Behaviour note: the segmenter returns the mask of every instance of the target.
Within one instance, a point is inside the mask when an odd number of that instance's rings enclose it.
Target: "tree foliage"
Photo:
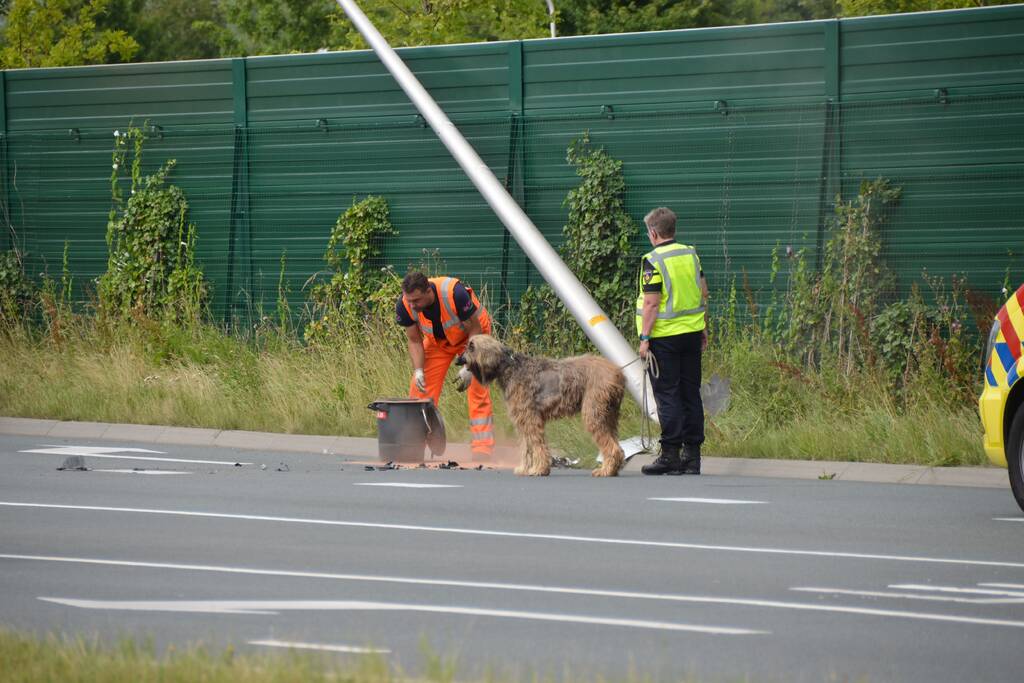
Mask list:
[[[312,52],[331,47],[330,36],[333,27],[340,18],[341,10],[333,0],[221,0],[224,15],[230,20],[231,34],[224,36],[223,48],[233,55],[258,55]]]
[[[1019,0],[839,0],[843,16],[851,17],[858,16],[877,15],[967,8],[1011,4]]]
[[[367,48],[366,43],[334,0],[0,0],[0,67],[9,68],[106,63],[118,61],[156,61],[296,53]],[[710,0],[555,0],[557,32],[560,36],[634,32],[791,21],[1008,4],[1014,0],[737,0],[727,3]],[[544,0],[361,0],[360,7],[395,47],[536,38],[549,36],[548,6]]]
[[[394,47],[533,38],[549,36],[547,6],[542,0],[412,0],[374,0],[361,3],[362,10]],[[334,26],[331,34],[332,46],[337,49],[362,49],[368,47],[356,29],[340,11],[334,15]]]
[[[11,0],[7,6],[2,30],[0,52],[0,68],[52,67],[127,61],[138,51],[139,45],[125,30],[104,28],[99,23],[109,8],[110,0]]]
[[[229,24],[226,3],[221,0],[109,0],[109,10],[97,20],[100,27],[115,30],[123,30],[137,40],[140,47],[131,61],[150,62],[227,57],[237,52],[234,40],[234,33]]]

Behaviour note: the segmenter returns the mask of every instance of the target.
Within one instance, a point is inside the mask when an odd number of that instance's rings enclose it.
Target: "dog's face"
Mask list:
[[[480,383],[486,385],[494,381],[500,373],[503,364],[507,362],[509,355],[508,349],[497,340],[489,335],[483,334],[474,336],[468,341],[464,355],[467,368]]]

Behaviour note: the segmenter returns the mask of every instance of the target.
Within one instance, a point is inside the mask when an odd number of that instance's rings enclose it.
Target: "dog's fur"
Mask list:
[[[547,476],[551,467],[551,456],[545,437],[545,425],[549,420],[581,414],[583,422],[602,454],[603,464],[591,473],[595,476],[616,476],[624,460],[624,453],[619,445],[617,432],[621,403],[624,394],[625,378],[621,370],[612,363],[598,356],[586,355],[559,360],[516,353],[489,335],[473,336],[468,342],[464,355],[467,370],[482,384],[498,383],[503,392],[510,416],[522,439],[520,466],[515,469],[516,475]]]

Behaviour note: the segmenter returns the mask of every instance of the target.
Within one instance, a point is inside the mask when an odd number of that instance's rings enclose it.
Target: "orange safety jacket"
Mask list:
[[[442,329],[449,345],[458,347],[468,342],[468,336],[464,328],[464,323],[458,318],[454,297],[454,289],[459,280],[452,277],[437,277],[427,279],[435,286],[440,307]],[[436,343],[432,321],[421,312],[414,312],[403,293],[402,302],[411,318],[417,321],[419,327],[426,341]],[[463,284],[476,308],[482,328],[488,332],[489,316],[472,289],[464,283]]]

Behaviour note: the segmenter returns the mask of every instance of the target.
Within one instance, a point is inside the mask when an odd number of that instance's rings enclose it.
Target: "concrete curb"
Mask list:
[[[369,459],[377,459],[377,440],[373,438],[303,435],[145,425],[63,421],[22,418],[0,417],[0,435],[21,435],[60,438],[79,438],[150,443],[314,453]],[[912,484],[997,488],[1009,488],[1006,470],[995,467],[937,467],[815,460],[778,460],[704,456],[701,471],[711,475],[805,479],[825,479],[879,483]],[[456,460],[469,458],[469,445],[450,443],[444,457]],[[636,470],[651,458],[636,455],[627,465],[628,470]],[[515,449],[502,449],[502,456],[514,455]]]

